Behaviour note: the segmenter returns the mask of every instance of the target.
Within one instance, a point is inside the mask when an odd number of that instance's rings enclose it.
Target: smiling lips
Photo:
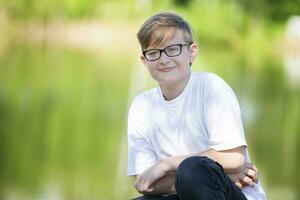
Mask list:
[[[163,72],[168,72],[175,68],[176,67],[168,67],[164,68],[158,69],[158,71]]]

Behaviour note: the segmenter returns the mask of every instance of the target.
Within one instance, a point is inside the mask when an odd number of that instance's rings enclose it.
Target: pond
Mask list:
[[[0,171],[0,198],[5,200],[18,199],[71,199],[128,199],[137,195],[132,186],[132,180],[126,177],[126,118],[128,107],[133,97],[144,90],[155,86],[144,67],[139,63],[137,49],[133,48],[116,50],[106,49],[91,51],[45,43],[39,43],[10,39],[0,51]],[[297,170],[300,163],[299,157],[300,107],[300,80],[291,80],[284,61],[285,57],[280,54],[267,54],[258,58],[249,52],[240,52],[214,48],[201,48],[200,54],[193,66],[193,71],[210,71],[218,74],[231,86],[236,93],[241,105],[246,136],[252,158],[260,170],[262,181],[270,199],[296,199],[299,194],[297,190],[300,186],[300,174]]]

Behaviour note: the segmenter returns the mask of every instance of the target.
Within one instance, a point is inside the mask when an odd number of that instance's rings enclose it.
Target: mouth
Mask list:
[[[163,72],[168,72],[174,69],[176,67],[166,67],[164,68],[158,69],[158,71]]]

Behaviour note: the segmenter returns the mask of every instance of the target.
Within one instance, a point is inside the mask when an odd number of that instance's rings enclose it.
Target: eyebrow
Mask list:
[[[142,51],[156,50],[161,50],[166,48],[167,47],[174,45],[183,44],[188,42],[180,42],[176,43],[171,43],[166,46],[163,48],[157,48],[159,47],[153,48],[155,47],[147,49],[146,49]]]

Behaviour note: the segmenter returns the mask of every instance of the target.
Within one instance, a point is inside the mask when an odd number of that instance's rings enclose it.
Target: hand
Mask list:
[[[246,163],[243,169],[239,172],[233,173],[229,173],[228,175],[233,182],[240,188],[242,188],[248,186],[253,186],[258,180],[258,175],[259,173],[255,165],[251,163]]]
[[[245,169],[244,171],[245,175],[246,175],[252,179],[256,184],[258,181],[259,172],[255,165],[251,163],[246,163],[245,165]]]
[[[154,191],[154,189],[153,184],[158,180],[166,175],[168,171],[167,168],[166,163],[165,165],[164,161],[160,161],[141,174],[137,176],[136,182],[135,183],[135,187],[138,192],[144,194],[150,193]]]

